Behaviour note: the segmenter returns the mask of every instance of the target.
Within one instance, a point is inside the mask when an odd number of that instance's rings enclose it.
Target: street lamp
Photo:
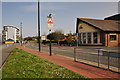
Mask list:
[[[21,47],[22,45],[22,22],[20,23],[21,33]]]
[[[52,48],[51,44],[51,40],[50,38],[50,43],[49,47],[50,53],[50,57],[52,54]],[[51,32],[51,30],[49,30],[49,35]]]
[[[40,46],[41,48],[40,41],[40,9],[39,0],[38,1],[38,43],[39,51],[40,53],[41,49]]]
[[[47,21],[49,33],[50,34],[53,27],[53,19],[52,15],[55,15],[52,13],[50,13],[48,17],[47,15]],[[51,40],[50,38],[50,43],[49,47],[50,53],[50,57],[52,54],[52,49],[51,44]]]

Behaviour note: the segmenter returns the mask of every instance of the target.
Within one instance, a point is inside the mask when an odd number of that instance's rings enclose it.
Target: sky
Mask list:
[[[100,19],[104,19],[104,18],[118,13],[118,2],[41,2],[40,5],[40,10],[41,28],[41,35],[46,34],[48,34],[47,21],[47,17],[50,13],[54,13],[56,15],[53,15],[54,19],[54,27],[52,31],[58,30],[62,30],[64,33],[68,33],[70,32],[75,33],[76,29],[76,18],[85,18]],[[36,36],[37,34],[37,3],[35,2],[2,2],[2,25],[12,25],[17,27],[20,28],[20,22],[24,23],[23,24],[23,37],[32,36]]]

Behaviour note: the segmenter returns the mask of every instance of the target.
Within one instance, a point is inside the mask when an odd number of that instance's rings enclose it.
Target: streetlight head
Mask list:
[[[56,15],[54,13],[50,13],[49,16],[46,16],[50,18],[51,17],[53,16],[51,15]]]
[[[55,13],[51,13],[49,14],[55,15]]]

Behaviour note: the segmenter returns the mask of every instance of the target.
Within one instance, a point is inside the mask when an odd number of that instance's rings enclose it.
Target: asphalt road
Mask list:
[[[88,48],[90,47],[86,48],[82,47],[84,48],[80,47],[76,49],[76,56],[77,60],[81,61],[82,60],[86,61],[83,63],[88,63],[88,61],[94,63],[98,63],[98,48],[94,49],[96,48],[92,49],[94,48]],[[69,57],[74,58],[74,48],[70,48],[60,47],[53,47],[52,45],[52,53],[65,56]],[[102,67],[102,64],[107,65],[108,65],[108,56],[104,56],[102,52],[100,52],[99,61]],[[109,62],[110,60],[110,66],[118,67],[119,65],[118,66],[119,58],[115,57],[112,57],[111,55]],[[36,43],[30,43],[30,44],[25,47],[27,47],[37,50],[38,50],[38,44]],[[49,52],[49,47],[47,46],[41,45],[41,51],[44,52]]]

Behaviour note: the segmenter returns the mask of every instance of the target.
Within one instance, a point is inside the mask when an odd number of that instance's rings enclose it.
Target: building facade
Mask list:
[[[113,20],[120,21],[120,14],[118,14],[108,17],[106,17],[105,20]]]
[[[16,42],[19,41],[20,36],[19,31],[20,30],[16,27],[12,26],[3,26],[2,35],[2,42],[4,42],[9,39],[13,39],[15,43]],[[11,27],[12,30],[11,31],[9,30]],[[9,36],[12,35],[12,37]],[[14,34],[11,34],[12,33]]]
[[[112,46],[119,46],[120,44],[120,33],[119,26],[120,28],[119,23],[120,23],[119,21],[107,20],[92,19],[82,18],[77,18],[77,20],[76,33],[78,33],[78,44],[81,45],[97,45]]]

